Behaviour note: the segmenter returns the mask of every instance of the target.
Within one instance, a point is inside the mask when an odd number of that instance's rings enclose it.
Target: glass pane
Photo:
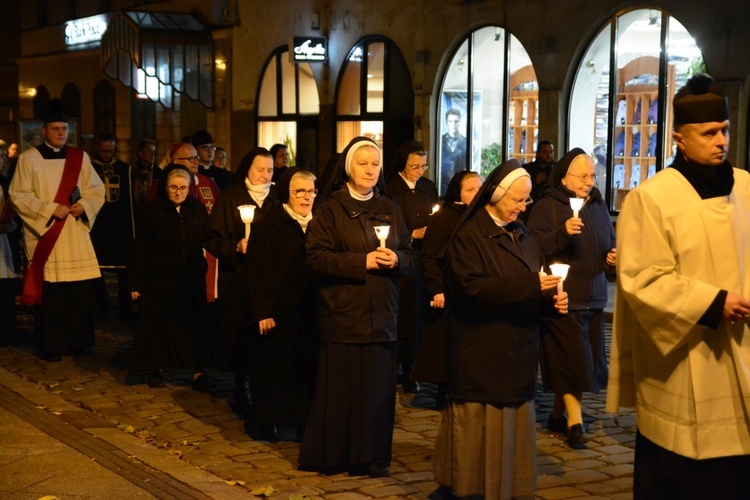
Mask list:
[[[156,55],[155,48],[154,44],[150,43],[143,43],[141,51],[141,68],[145,71],[148,76],[156,76],[156,60],[155,62]]]
[[[383,121],[339,121],[337,124],[337,152],[342,152],[351,140],[355,137],[360,136],[367,137],[376,142],[382,150],[383,144],[382,140],[383,134]]]
[[[185,45],[185,75],[184,90],[187,95],[194,99],[197,99],[199,95],[199,78],[198,55],[198,47],[194,45]]]
[[[607,149],[609,134],[609,96],[611,37],[612,24],[607,24],[595,37],[584,56],[577,72],[570,103],[569,122],[569,136],[568,143],[571,148],[580,147],[590,154],[596,162],[596,172],[598,176],[596,183],[597,188],[605,195],[610,163],[607,156]],[[558,151],[560,157],[565,151]]]
[[[319,114],[319,97],[316,82],[311,67],[309,63],[298,63],[297,65],[299,88],[299,114]]]
[[[295,64],[289,61],[289,53],[287,50],[276,57],[279,57],[281,62],[282,84],[282,114],[293,114],[297,112],[296,105],[296,95],[295,68]]]
[[[200,64],[199,68],[200,72],[200,100],[204,106],[211,108],[213,105],[213,69],[214,65],[213,50],[212,45],[202,45],[199,47],[200,55]]]
[[[165,44],[158,44],[156,49],[157,53],[156,68],[157,66],[157,76],[162,83],[169,84],[171,80],[170,63],[169,55],[170,51],[169,45]]]
[[[385,44],[381,42],[377,43],[371,43],[367,45],[367,103],[366,108],[368,112],[383,112],[384,108],[384,72],[385,50]]]
[[[439,132],[441,139],[441,145],[439,155],[440,168],[437,173],[437,179],[441,196],[445,194],[448,184],[455,173],[466,169],[466,133],[467,127],[466,118],[468,91],[468,60],[469,43],[467,38],[460,46],[451,60],[444,77],[439,108],[440,123]]]
[[[538,116],[539,100],[538,84],[535,72],[528,54],[516,37],[511,35],[510,48],[510,79],[509,83],[507,157],[516,159],[522,164],[534,161],[538,137]]]
[[[342,115],[360,115],[360,84],[362,57],[362,46],[360,45],[354,48],[347,61],[342,75],[337,98],[337,114]]]
[[[297,147],[296,141],[297,133],[297,124],[293,121],[260,121],[258,129],[258,144],[263,147],[269,148],[273,145],[278,143],[287,145],[289,156],[288,166],[292,166],[296,165],[295,155]]]
[[[484,176],[502,162],[502,116],[505,105],[505,45],[506,31],[499,27],[490,26],[476,31],[473,35],[473,53],[472,57],[473,73],[472,85],[473,89],[472,122],[471,128],[472,132],[470,170],[477,172]],[[526,50],[521,49],[524,55]]]
[[[672,136],[673,119],[672,112],[672,103],[674,95],[687,81],[692,75],[706,73],[706,68],[700,51],[694,39],[680,22],[670,16],[668,22],[667,49],[668,72],[667,93],[668,97],[664,135],[666,146],[662,150],[662,157],[664,161],[664,166],[670,165],[676,153],[676,148]],[[657,111],[649,109],[648,117],[650,121]],[[649,138],[649,148],[651,148],[650,140]],[[654,151],[655,156],[659,151]]]
[[[279,56],[273,56],[266,67],[262,79],[258,105],[258,110],[259,116],[277,116],[277,103],[276,80],[276,58]]]
[[[656,115],[649,116],[649,110],[658,106],[660,44],[661,30],[661,12],[653,9],[642,9],[628,12],[617,19],[617,44],[615,82],[617,95],[612,104],[616,106],[614,130],[614,165],[611,179],[613,191],[614,210],[619,210],[627,193],[656,172],[656,159],[654,151],[649,150],[649,141],[655,144],[658,122]],[[674,71],[668,79],[674,82]]]
[[[184,86],[183,82],[184,78],[184,46],[180,44],[176,44],[171,46],[172,52],[172,78],[173,86],[177,92],[181,92],[184,90]]]

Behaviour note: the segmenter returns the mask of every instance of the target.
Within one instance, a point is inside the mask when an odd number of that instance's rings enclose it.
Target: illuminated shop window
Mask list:
[[[444,195],[451,178],[459,171],[470,170],[478,172],[483,178],[507,158],[517,158],[522,164],[534,160],[538,134],[538,85],[535,72],[527,52],[514,35],[497,26],[488,26],[470,33],[458,45],[450,60],[443,78],[438,101],[436,149],[439,157],[437,173],[440,194]]]
[[[591,42],[578,68],[570,100],[568,143],[570,147],[581,147],[594,157],[598,174],[597,187],[605,194],[611,210],[618,212],[627,193],[656,172],[669,165],[675,151],[672,135],[672,99],[677,90],[694,74],[706,72],[702,56],[693,38],[679,22],[665,12],[657,9],[639,9],[627,12],[613,19],[603,27]]]
[[[289,49],[285,46],[277,49],[268,59],[263,71],[258,92],[257,106],[258,114],[258,145],[269,149],[276,143],[286,144],[289,155],[289,165],[302,166],[316,172],[317,142],[317,118],[319,111],[319,96],[311,65],[305,62],[294,63],[290,59]]]
[[[414,113],[414,99],[409,71],[401,53],[393,42],[383,36],[371,36],[360,40],[350,51],[340,72],[336,95],[336,150],[340,153],[355,136],[362,136],[371,138],[382,148],[384,163],[389,165],[402,143],[413,139],[414,135],[413,117]]]

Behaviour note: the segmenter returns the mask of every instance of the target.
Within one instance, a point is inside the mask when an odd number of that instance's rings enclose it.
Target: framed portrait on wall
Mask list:
[[[466,164],[468,143],[467,138],[469,99],[469,93],[465,90],[445,90],[441,97],[441,112],[439,162],[440,194],[444,195],[451,179],[455,173],[468,169]],[[481,172],[481,143],[482,121],[482,93],[479,89],[473,92],[471,108],[472,116],[471,136],[472,152],[471,150],[469,170]]]
[[[33,120],[19,120],[19,147],[21,152],[38,145],[44,141],[44,137],[42,133],[43,121],[35,119]],[[68,144],[77,147],[79,146],[79,142],[77,126],[77,120],[70,120],[68,123],[69,127]]]

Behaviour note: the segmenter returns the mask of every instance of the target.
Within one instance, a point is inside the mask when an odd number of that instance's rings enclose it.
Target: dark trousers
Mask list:
[[[115,273],[117,277],[118,303],[119,312],[122,319],[128,319],[132,312],[132,301],[127,282],[127,268],[109,268],[107,269],[102,269],[102,273],[107,272],[111,272]],[[104,277],[94,280],[94,288],[96,307],[100,314],[102,313],[108,315],[110,308],[109,298]]]
[[[712,498],[725,500],[746,499],[750,493],[750,455],[725,457],[701,460],[696,460],[682,456],[661,447],[637,432],[634,471],[634,499],[687,499],[702,500]]]

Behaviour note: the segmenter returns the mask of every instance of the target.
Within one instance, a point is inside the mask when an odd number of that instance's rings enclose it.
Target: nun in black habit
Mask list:
[[[267,149],[258,147],[249,151],[241,161],[235,173],[234,182],[222,191],[211,213],[209,224],[209,237],[204,247],[219,259],[218,296],[219,330],[216,343],[217,364],[220,368],[233,367],[235,379],[234,410],[249,416],[251,404],[248,373],[249,365],[249,335],[237,335],[249,310],[245,268],[247,243],[245,236],[245,225],[240,216],[238,206],[252,204],[255,208],[253,224],[262,219],[279,202],[275,188],[271,183],[273,161]]]
[[[436,482],[458,496],[480,495],[488,499],[533,496],[536,485],[536,458],[534,401],[538,363],[538,323],[542,304],[554,294],[559,278],[540,272],[545,259],[537,243],[517,218],[525,210],[531,189],[531,178],[516,160],[508,160],[491,173],[465,213],[447,246],[445,257],[446,313],[445,325],[448,386],[451,401],[440,424],[433,461]],[[567,311],[567,294],[554,295],[555,307],[561,314]]]
[[[317,207],[307,235],[307,261],[315,273],[320,289],[321,346],[315,394],[299,456],[300,469],[330,473],[349,471],[351,475],[389,476],[396,400],[396,330],[399,276],[409,273],[413,260],[409,234],[398,206],[383,195],[382,158],[380,148],[370,139],[358,137],[350,142],[337,164],[332,183],[341,187]],[[375,231],[375,226],[389,226],[389,233],[382,248]]]
[[[270,212],[253,225],[249,240],[246,264],[246,277],[250,295],[252,338],[250,377],[252,381],[253,419],[263,439],[273,441],[278,439],[277,427],[295,427],[300,438],[304,429],[313,392],[319,340],[319,327],[316,296],[313,286],[313,273],[306,262],[305,243],[308,225],[312,219],[313,201],[316,195],[314,174],[299,167],[288,167],[277,183],[281,203],[274,206]]]
[[[402,382],[405,392],[415,392],[420,388],[413,376],[414,366],[425,324],[429,303],[426,293],[424,271],[421,264],[421,253],[427,225],[440,201],[436,186],[431,180],[424,177],[424,173],[428,167],[427,154],[422,145],[416,141],[408,141],[399,148],[386,184],[387,196],[400,207],[412,239],[412,248],[414,252],[415,264],[411,273],[400,280],[398,319],[398,339],[399,361],[402,366]]]

